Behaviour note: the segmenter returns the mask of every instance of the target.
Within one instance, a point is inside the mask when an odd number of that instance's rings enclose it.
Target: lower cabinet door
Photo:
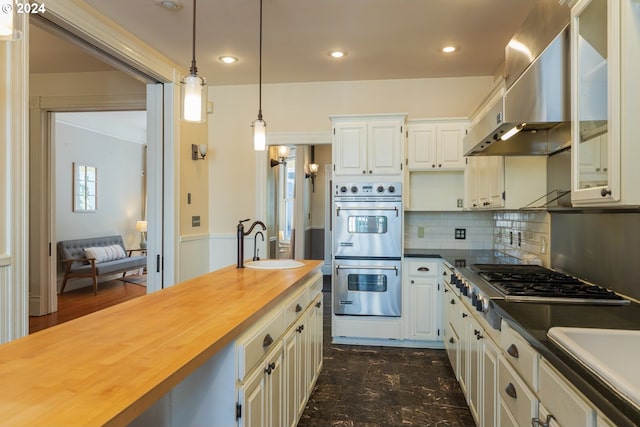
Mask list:
[[[480,427],[491,427],[497,425],[497,403],[496,399],[497,393],[497,389],[498,347],[490,338],[485,337],[483,345],[484,349],[482,363],[482,408],[480,416]]]
[[[445,347],[449,359],[456,379],[459,380],[460,376],[460,372],[459,345],[459,338],[457,333],[452,324],[449,323],[445,325],[444,339]]]
[[[271,350],[264,363],[260,363],[240,387],[239,392],[239,401],[241,405],[241,412],[238,424],[239,427],[279,427],[283,425],[284,408],[284,387],[283,362],[284,358],[282,341]]]
[[[298,337],[300,336],[294,327],[284,337],[285,368],[286,372],[285,377],[286,388],[285,393],[285,417],[283,425],[287,427],[296,427],[298,420],[298,399],[299,391],[297,387],[299,380],[297,375],[299,362],[296,355],[299,344]]]
[[[239,395],[239,400],[241,407],[241,414],[238,425],[240,427],[268,427],[267,416],[266,411],[267,407],[266,390],[266,382],[265,375],[260,367],[240,386]]]

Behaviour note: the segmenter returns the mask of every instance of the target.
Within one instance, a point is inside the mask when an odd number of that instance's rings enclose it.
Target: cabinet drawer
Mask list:
[[[519,426],[527,426],[531,425],[531,421],[537,414],[538,401],[533,393],[520,377],[505,360],[503,355],[499,357],[498,386],[501,404],[507,408]],[[501,410],[501,418],[502,416],[502,408]]]
[[[561,426],[576,426],[593,427],[595,424],[595,412],[574,388],[543,359],[540,361],[539,376],[539,396],[541,401],[549,412],[557,421]]]
[[[508,323],[503,320],[501,324],[501,347],[505,353],[505,357],[508,361],[522,377],[525,381],[534,391],[537,390],[538,353],[515,331],[509,327]]]
[[[285,317],[284,310],[280,307],[266,316],[264,320],[241,336],[237,341],[238,363],[238,378],[241,382],[244,377],[274,345],[279,340],[285,329]]]
[[[285,329],[294,322],[305,311],[311,300],[309,290],[306,286],[303,290],[294,296],[294,298],[287,303],[285,309]]]
[[[425,260],[423,261],[410,261],[406,262],[407,274],[412,277],[416,277],[437,276],[440,262],[432,260]]]

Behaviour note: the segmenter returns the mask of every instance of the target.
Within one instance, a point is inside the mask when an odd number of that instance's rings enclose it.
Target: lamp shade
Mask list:
[[[182,116],[185,121],[194,122],[204,122],[206,118],[207,92],[207,87],[204,79],[196,74],[191,74],[184,77],[182,88]]]
[[[147,225],[148,225],[147,221],[137,221],[136,224],[136,230],[139,232],[147,232]]]
[[[266,150],[266,125],[265,121],[261,119],[258,119],[253,122],[252,127],[253,127],[254,149],[256,151],[262,151]]]

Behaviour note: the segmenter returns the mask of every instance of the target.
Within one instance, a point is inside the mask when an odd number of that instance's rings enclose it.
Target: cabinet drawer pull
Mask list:
[[[417,270],[417,271],[424,272],[426,271],[427,272],[431,270],[427,267],[419,267]]]
[[[453,337],[452,336],[449,340],[450,343],[453,344],[455,343],[455,341]]]
[[[511,397],[515,399],[517,399],[517,393],[515,387],[512,383],[509,383],[505,389],[506,394]]]
[[[300,325],[297,329],[296,327],[296,331],[299,333],[303,333],[302,332],[304,329],[304,324]]]
[[[267,334],[264,338],[263,343],[263,347],[269,347],[274,341],[270,334]]]
[[[452,299],[450,300],[450,304],[455,305],[455,301],[456,300]]]
[[[319,300],[315,305],[317,308],[320,308],[322,304]]]
[[[297,313],[302,311],[302,306],[301,308],[300,304],[297,304],[295,308],[295,312]]]
[[[445,293],[449,292],[449,290],[445,288],[444,291]]]
[[[464,313],[462,313],[462,317],[464,318],[468,317],[468,314]]]
[[[514,358],[519,358],[519,353],[517,348],[515,344],[511,344],[507,350],[507,353]]]

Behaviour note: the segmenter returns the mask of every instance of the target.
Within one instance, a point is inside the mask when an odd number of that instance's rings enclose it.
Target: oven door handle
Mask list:
[[[340,216],[340,210],[351,210],[372,211],[395,211],[396,217],[399,217],[399,209],[396,207],[392,208],[388,208],[372,207],[371,208],[365,207],[353,207],[345,208],[337,207],[336,210],[336,216]]]
[[[381,266],[345,266],[337,265],[336,268],[336,274],[338,274],[340,269],[345,270],[358,270],[362,269],[369,270],[391,270],[395,271],[397,277],[399,273],[399,269],[395,266],[391,267]]]

